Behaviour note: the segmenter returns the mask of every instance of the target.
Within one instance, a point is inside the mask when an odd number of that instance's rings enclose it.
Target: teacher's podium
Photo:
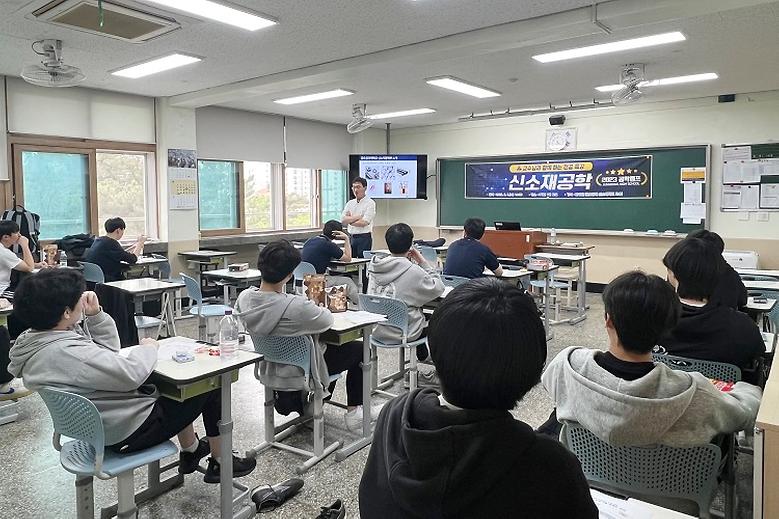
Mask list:
[[[521,259],[528,254],[533,254],[536,250],[536,245],[547,243],[547,233],[540,231],[522,231],[500,230],[486,230],[480,241],[491,249],[493,253],[500,257],[507,257]]]

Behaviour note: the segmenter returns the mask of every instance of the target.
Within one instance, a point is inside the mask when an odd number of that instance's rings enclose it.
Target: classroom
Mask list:
[[[0,462],[6,474],[0,492],[0,515],[21,518],[484,518],[779,519],[779,373],[772,370],[779,329],[779,1],[761,0],[382,0],[8,0],[0,2]]]

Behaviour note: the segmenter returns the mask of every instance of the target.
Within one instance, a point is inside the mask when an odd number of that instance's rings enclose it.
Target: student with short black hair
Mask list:
[[[736,271],[725,259],[722,255],[724,251],[725,247],[724,241],[718,234],[705,229],[701,229],[688,234],[688,238],[698,238],[703,240],[711,246],[715,250],[718,255],[720,266],[720,274],[719,279],[713,292],[709,298],[709,304],[722,305],[737,309],[742,309],[746,307],[748,300],[748,292],[740,276]]]
[[[555,519],[597,518],[598,514],[577,458],[556,441],[534,432],[530,426],[514,418],[510,412],[539,380],[546,359],[547,349],[545,333],[534,303],[520,288],[487,277],[458,286],[442,301],[431,318],[428,336],[432,356],[441,380],[441,394],[431,389],[418,389],[389,401],[380,415],[359,488],[360,516],[366,519],[434,518],[467,517],[473,518],[524,517]]]
[[[124,272],[129,269],[129,265],[135,264],[142,253],[146,237],[142,235],[137,238],[131,252],[126,251],[119,242],[124,235],[126,224],[122,218],[114,217],[106,220],[104,226],[107,234],[97,238],[89,249],[85,252],[84,261],[97,264],[102,269],[106,282],[124,280]]]
[[[468,218],[464,224],[463,237],[450,245],[447,251],[446,260],[443,272],[446,275],[451,275],[472,278],[482,277],[485,267],[494,272],[496,276],[501,276],[503,272],[496,255],[485,245],[479,241],[483,236],[486,225],[483,219],[477,218]]]
[[[221,418],[221,397],[219,391],[211,391],[183,402],[162,398],[154,385],[145,383],[158,362],[158,343],[147,338],[138,346],[120,353],[119,337],[113,319],[102,310],[96,294],[85,290],[85,282],[80,272],[72,269],[47,269],[22,281],[16,293],[14,313],[31,327],[18,337],[11,351],[10,371],[23,379],[30,389],[48,388],[64,390],[84,396],[94,403],[100,413],[105,432],[105,443],[109,449],[121,453],[129,453],[152,447],[177,435],[181,447],[179,473],[194,473],[202,458],[211,453],[204,479],[208,483],[218,483],[220,478],[220,444],[218,424]],[[252,472],[256,464],[255,459],[233,457],[233,471],[235,478]],[[192,423],[201,414],[208,440],[197,439]]]
[[[312,384],[320,384],[326,397],[333,392],[337,381],[329,382],[329,376],[346,371],[347,412],[345,418],[347,428],[352,431],[359,431],[363,422],[362,367],[362,342],[355,342],[329,347],[318,340],[318,335],[330,329],[334,321],[332,313],[326,308],[320,307],[304,296],[284,293],[284,287],[301,261],[301,253],[286,240],[277,240],[266,245],[259,253],[257,267],[263,273],[260,288],[252,287],[240,293],[236,305],[236,312],[245,325],[247,331],[254,336],[310,336],[316,347],[311,356],[311,367],[309,381],[301,369],[295,366],[266,362],[260,364],[261,381],[289,395],[294,391],[299,408],[277,399],[278,410],[287,414],[293,411],[303,412],[298,391],[303,391],[307,394]]]
[[[407,341],[412,342],[424,336],[425,328],[425,318],[422,312],[422,306],[438,298],[443,294],[445,287],[435,268],[426,261],[418,249],[412,247],[414,234],[410,226],[404,223],[399,223],[389,227],[384,236],[391,255],[374,255],[367,267],[369,281],[368,286],[368,293],[397,299],[407,303],[409,316]],[[401,333],[399,329],[378,323],[372,336],[383,342],[393,344],[401,342]],[[428,349],[423,345],[417,347],[417,356],[420,361],[426,360],[428,356]],[[420,384],[436,384],[435,379],[420,371]]]
[[[663,261],[667,269],[669,282],[675,287],[682,306],[681,317],[677,325],[659,340],[660,351],[684,357],[734,364],[740,368],[745,381],[756,383],[760,376],[754,368],[755,360],[765,352],[765,345],[759,329],[749,316],[728,306],[714,304],[709,301],[721,277],[721,254],[701,238],[687,238],[675,244],[666,254]]]
[[[349,237],[342,230],[342,223],[336,220],[331,220],[325,223],[321,234],[311,238],[306,241],[301,252],[302,261],[311,263],[319,274],[326,274],[330,262],[334,260],[348,262],[352,259]],[[359,291],[353,279],[347,276],[337,276],[327,275],[327,286],[346,285],[347,296],[352,303],[357,304]],[[334,243],[334,239],[344,240],[344,250]]]
[[[672,287],[658,276],[633,271],[618,276],[604,289],[605,324],[608,340],[608,352],[578,347],[567,347],[552,360],[542,376],[542,383],[556,404],[556,418],[561,421],[576,421],[608,444],[638,446],[660,444],[677,447],[694,446],[709,442],[718,434],[734,432],[748,428],[755,419],[761,398],[761,389],[745,382],[737,382],[729,392],[720,391],[703,374],[674,370],[665,364],[652,362],[652,350],[659,339],[678,322],[680,305]]]

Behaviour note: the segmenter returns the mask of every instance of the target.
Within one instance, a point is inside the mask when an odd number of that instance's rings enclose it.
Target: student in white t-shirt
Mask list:
[[[0,274],[0,297],[9,288],[12,269],[24,272],[30,272],[37,267],[29,247],[29,241],[27,237],[21,235],[18,224],[12,221],[4,220],[0,222]],[[6,327],[0,327],[0,401],[19,398],[30,393],[26,388],[7,371],[9,360],[10,338]],[[18,244],[23,252],[21,259],[9,248]],[[7,293],[4,297],[10,296]]]
[[[341,217],[342,223],[348,226],[347,230],[351,237],[352,258],[363,258],[363,251],[370,251],[372,247],[372,227],[376,212],[376,204],[371,198],[366,196],[367,180],[358,176],[353,181],[351,185],[352,191],[355,197],[347,202]]]

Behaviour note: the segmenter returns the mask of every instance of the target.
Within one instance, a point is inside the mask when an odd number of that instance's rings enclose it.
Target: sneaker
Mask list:
[[[438,376],[436,370],[426,371],[419,370],[417,378],[417,388],[431,388],[440,389],[440,381]],[[404,376],[404,382],[403,384],[405,389],[410,389],[410,372],[407,371]]]
[[[339,499],[329,506],[325,507],[321,507],[321,513],[315,519],[344,519],[346,516],[346,511],[345,506],[341,500]]]
[[[195,452],[180,451],[179,460],[178,472],[182,474],[190,474],[196,471],[199,465],[201,459],[210,453],[210,446],[207,439],[199,439]]]
[[[256,459],[252,458],[241,458],[233,454],[233,477],[241,477],[249,474],[256,468]],[[203,479],[207,483],[220,483],[220,463],[213,457],[209,457],[208,462],[208,466]]]
[[[344,416],[347,429],[352,432],[359,432],[362,430],[363,420],[363,406],[359,406],[355,409],[347,412]],[[375,422],[377,419],[381,410],[382,406],[371,406],[371,422]]]
[[[11,382],[0,385],[0,401],[9,400],[13,400],[28,396],[33,392],[26,388],[23,384],[21,379],[13,379]]]

